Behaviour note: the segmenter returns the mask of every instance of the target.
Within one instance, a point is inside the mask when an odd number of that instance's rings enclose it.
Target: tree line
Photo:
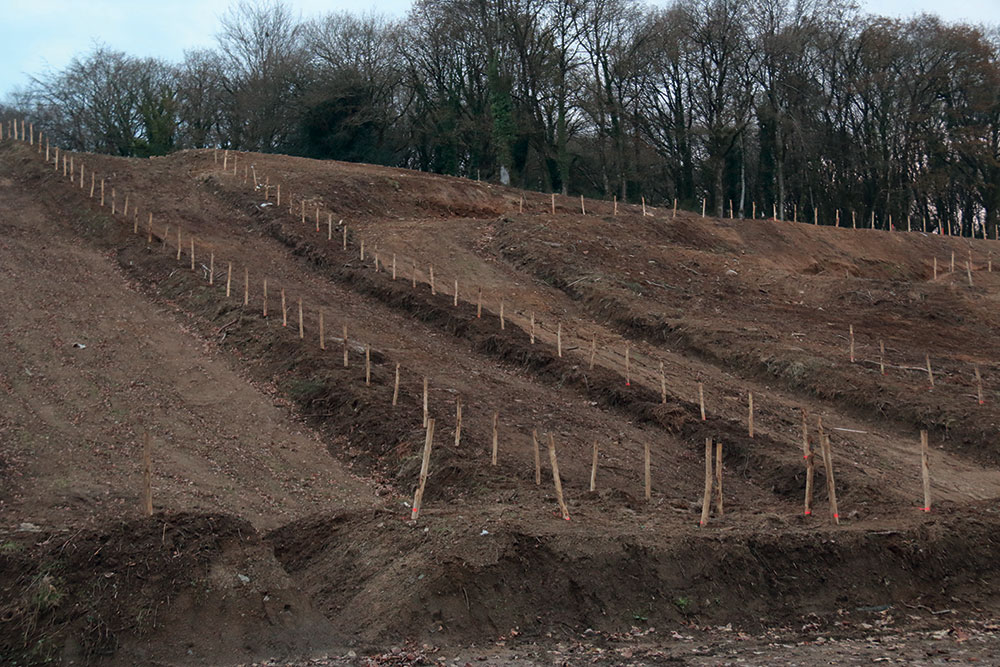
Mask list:
[[[861,226],[919,225],[970,235],[986,229],[993,238],[1000,219],[1000,31],[995,27],[949,24],[929,14],[905,21],[860,13],[851,0],[678,0],[659,8],[633,0],[416,0],[405,19],[340,12],[300,21],[281,0],[245,0],[231,6],[220,21],[216,48],[188,51],[181,63],[136,57],[100,45],[11,94],[1,113],[30,119],[66,148],[131,156],[162,155],[179,149],[215,147],[382,164],[495,181],[543,191],[671,205],[700,210],[703,198],[714,215],[761,216],[847,224],[853,215]]]

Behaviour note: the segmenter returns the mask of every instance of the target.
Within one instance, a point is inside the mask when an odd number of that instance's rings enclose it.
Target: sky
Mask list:
[[[0,0],[0,100],[13,88],[27,83],[30,76],[64,67],[74,55],[86,53],[97,43],[138,56],[154,56],[175,62],[181,60],[186,49],[214,46],[219,18],[231,3],[227,0]],[[938,14],[949,21],[1000,24],[1000,0],[858,0],[862,8],[872,13],[905,18],[923,12]],[[285,0],[304,18],[334,10],[373,10],[383,14],[404,16],[410,4],[410,0],[368,0],[362,4],[351,0]]]

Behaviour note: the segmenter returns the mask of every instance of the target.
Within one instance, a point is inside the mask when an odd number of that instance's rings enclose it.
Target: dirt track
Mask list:
[[[545,643],[650,624],[660,629],[731,624],[749,633],[802,626],[799,637],[867,635],[863,622],[842,624],[843,613],[871,607],[913,608],[880,629],[952,627],[957,617],[988,619],[993,611],[1000,450],[996,446],[1000,366],[993,354],[1000,276],[986,270],[994,243],[763,221],[705,220],[661,210],[644,219],[635,208],[588,201],[586,217],[562,200],[554,216],[547,197],[512,190],[396,170],[259,155],[249,156],[259,180],[284,184],[280,209],[238,175],[224,174],[210,150],[144,161],[82,155],[88,169],[108,179],[105,208],[22,146],[0,146],[1,295],[6,353],[0,360],[3,556],[21,568],[43,556],[45,565],[6,579],[5,612],[21,630],[34,624],[47,655],[68,655],[60,641],[92,632],[64,605],[26,611],[22,596],[48,575],[70,600],[84,594],[88,579],[61,575],[68,536],[102,534],[139,515],[142,431],[154,434],[155,503],[164,534],[179,513],[225,514],[248,523],[254,563],[285,582],[297,622],[260,615],[262,625],[240,649],[210,633],[193,638],[215,660],[306,651],[293,628],[314,627],[314,647],[353,645],[372,651],[408,640],[460,647],[492,641],[517,627],[519,641]],[[814,516],[802,517],[801,409],[807,410],[812,443],[819,414],[832,438],[842,526],[832,527],[826,515],[825,471],[818,468]],[[420,391],[426,375],[437,428],[425,509],[417,526],[406,523],[423,441]],[[723,441],[726,515],[698,528],[706,435]],[[145,640],[164,634],[157,622],[118,631],[112,643],[77,640],[83,655],[117,646],[116,660],[185,660],[183,651],[143,654]],[[212,575],[236,548],[221,541],[205,560],[192,561],[188,587],[218,590]],[[922,514],[918,429],[931,430],[934,512]],[[558,520],[544,445],[553,433],[572,522]],[[652,501],[643,500],[643,448],[652,450]],[[542,442],[543,484],[535,486],[531,429]],[[121,213],[125,192],[139,209],[137,235]],[[499,415],[499,466],[490,466],[493,411]],[[227,619],[267,591],[240,590]],[[973,286],[949,267],[953,248],[958,269],[972,252]],[[597,493],[588,492],[593,442],[600,449]],[[462,444],[453,445],[455,397],[463,403]],[[747,391],[755,395],[755,438],[747,437]],[[858,363],[847,360],[847,325],[854,325]],[[401,367],[400,405],[390,406],[395,364]],[[973,364],[982,371],[986,404],[977,404]],[[935,388],[919,370],[927,353],[933,358]],[[885,341],[888,375],[878,374],[878,340]],[[341,328],[347,322],[350,367],[343,368]],[[697,383],[704,384],[708,420],[698,414]],[[318,346],[318,310],[323,309],[327,349]],[[288,327],[281,326],[280,290],[286,291]],[[228,261],[233,263],[233,294],[224,295]],[[373,361],[371,385],[365,385],[365,346]],[[268,279],[269,315],[262,317],[263,279]],[[244,268],[250,275],[248,307],[242,307]],[[36,524],[43,539],[16,529],[23,522]],[[304,306],[304,339],[298,339],[298,299]],[[667,402],[661,405],[659,362],[663,362]],[[196,271],[190,270],[190,235],[196,238]],[[209,253],[214,253],[215,284],[208,286]],[[924,611],[954,606],[946,619]],[[154,595],[140,604],[171,609]],[[342,250],[342,218],[348,226],[348,250]]]

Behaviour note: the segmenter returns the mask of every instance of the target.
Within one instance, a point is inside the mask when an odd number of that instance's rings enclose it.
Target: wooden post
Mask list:
[[[818,226],[818,208],[814,207],[814,226]]]
[[[625,364],[626,382],[626,386],[630,386],[630,346],[629,342],[626,342],[625,355]]]
[[[849,357],[851,363],[855,363],[855,341],[854,336],[853,325],[849,325]]]
[[[459,295],[459,283],[457,277],[454,281],[453,305],[453,307],[458,307]]]
[[[366,386],[370,386],[371,382],[371,366],[370,353],[371,349],[370,347],[370,343],[366,343],[365,350],[365,382]]]
[[[96,177],[94,172],[92,170],[91,175],[91,186],[89,196],[92,200],[94,197],[96,182]]]
[[[151,450],[151,442],[148,430],[144,432],[144,444],[143,451],[144,467],[143,482],[144,512],[146,516],[152,516],[153,512],[152,495],[151,481],[152,475]]]
[[[589,490],[593,493],[596,489],[596,480],[598,461],[598,444],[597,440],[594,440],[592,458],[592,466],[590,478],[590,485]]]
[[[559,506],[564,520],[569,521],[570,517],[563,495],[561,480],[559,472],[556,452],[553,435],[549,433],[549,456],[552,469],[553,479]]]
[[[365,240],[361,238],[360,245],[360,260],[363,262],[365,258],[365,252],[364,254],[365,246]]]
[[[320,208],[317,204],[315,211],[315,231],[318,232],[320,231]]]
[[[706,216],[706,198],[703,197],[702,204],[702,216],[700,217],[705,218]]]
[[[377,274],[379,271],[379,262],[377,246],[373,254],[373,262],[374,270]]]
[[[523,193],[520,197],[519,204],[519,214],[523,214],[524,198],[524,197]]]
[[[195,270],[195,238],[192,236],[190,240],[190,248],[191,270]]]
[[[756,204],[754,200],[752,203],[752,219],[756,219]]]
[[[298,299],[298,324],[300,341],[304,339],[304,331],[303,312],[303,308],[302,299],[300,296]]]
[[[968,283],[971,288],[973,285],[972,275],[971,270],[971,263],[967,260],[966,264],[967,272]]]
[[[285,293],[285,289],[282,287],[280,292],[281,298],[282,322],[282,327],[287,327],[287,313]]]
[[[840,226],[840,214],[839,209],[836,209],[835,216],[835,226],[839,228]]]
[[[392,260],[391,277],[394,282],[397,277],[396,262],[396,255],[394,252],[392,255]]]
[[[129,195],[127,192],[126,194],[123,212],[123,217],[127,218],[129,207]]]
[[[975,364],[974,369],[977,386],[978,401],[979,405],[984,405],[983,391],[980,371],[977,364],[976,366]]]
[[[348,227],[345,225],[343,225],[342,230],[342,246],[344,251],[348,250],[347,249],[347,241]]]
[[[494,411],[492,422],[492,447],[491,466],[497,466],[498,450],[498,411]]]
[[[243,305],[248,307],[249,301],[249,282],[248,267],[245,267],[244,272],[244,290]]]
[[[856,211],[852,210],[851,212],[852,220],[852,227],[853,229],[857,229],[856,220]]]
[[[462,405],[460,396],[456,396],[456,423],[454,441],[455,448],[460,447],[462,423]]]
[[[929,388],[932,389],[934,388],[934,379],[930,361],[929,354],[925,355],[926,360],[926,364],[929,382]]]
[[[231,290],[232,268],[232,263],[228,262],[227,272],[226,289],[226,296],[228,299],[231,295]]]
[[[415,260],[412,260],[411,265],[411,288],[414,289],[416,288],[416,264]]]
[[[651,500],[651,458],[650,445],[647,439],[644,444],[644,496],[647,502]]]
[[[210,256],[209,279],[209,285],[214,285],[214,252],[210,252]]]
[[[178,225],[177,236],[177,253],[176,260],[179,261],[181,260],[182,246],[181,229]]]
[[[698,390],[701,420],[706,422],[706,415],[704,399],[703,383],[699,382],[698,385]]]
[[[551,193],[551,211],[552,215],[555,215],[555,193]]]
[[[659,363],[659,369],[661,392],[661,403],[666,404],[667,395],[666,394],[666,389],[664,369],[664,365],[661,360]]]
[[[153,220],[153,216],[151,212],[148,213],[147,234],[147,244],[152,244],[152,234]]]
[[[426,435],[418,487],[415,494],[413,504],[411,518],[414,523],[418,519],[428,474],[430,457],[432,446],[434,430],[434,420],[432,419],[425,424],[426,431]]]
[[[83,190],[84,188],[84,165],[85,164],[81,163],[80,174],[80,189]]]
[[[644,196],[641,197],[642,213],[643,217],[646,217],[647,213],[646,212],[646,208]]]
[[[535,485],[541,485],[541,469],[540,454],[537,433],[537,429],[532,429],[532,437],[535,468]]]
[[[912,231],[911,218],[910,214],[907,214],[907,231],[910,232]]]
[[[281,188],[280,184],[276,184],[276,206],[280,207],[281,203]]]
[[[708,523],[711,503],[713,467],[712,460],[713,456],[712,437],[706,437],[705,444],[705,478],[701,519],[698,525],[703,526]]]
[[[399,389],[400,381],[400,365],[397,361],[395,368],[395,372],[394,387],[392,399],[392,406],[395,407],[398,402]]]
[[[754,408],[753,395],[752,391],[748,393],[748,434],[751,439],[754,438]]]
[[[100,206],[103,207],[105,206],[105,179],[101,178],[101,187]]]
[[[428,378],[424,375],[423,382],[423,392],[422,396],[423,414],[423,419],[424,425],[426,425],[429,417],[428,398]]]
[[[595,361],[596,351],[596,333],[592,337],[591,352],[589,362],[589,370],[593,370]]]
[[[929,466],[929,453],[928,434],[927,430],[920,430],[921,444],[921,463],[924,503],[922,510],[928,513],[931,509],[930,477]]]
[[[729,201],[730,215],[730,219],[734,219],[734,212],[733,201],[731,198]]]
[[[482,287],[479,285],[477,293],[477,318],[481,318],[482,310]]]
[[[268,315],[267,307],[268,303],[268,297],[267,280],[266,277],[263,281],[263,316],[265,319]]]
[[[133,209],[133,234],[138,234],[138,212],[134,206]]]
[[[884,362],[884,341],[880,339],[879,343],[880,349],[879,363],[880,367],[880,371],[881,375],[885,376],[886,374]]]
[[[432,295],[436,295],[435,283],[434,276],[433,265],[429,265],[429,280],[431,292]]]
[[[955,253],[953,250],[951,254],[951,259],[950,272],[954,274],[955,268]]]
[[[557,354],[560,359],[562,356],[562,352],[561,329],[561,323],[557,323]]]
[[[535,345],[535,319],[533,310],[530,315],[530,344]]]
[[[228,171],[228,150],[227,150],[225,151],[224,152],[224,160],[223,167],[224,171]]]
[[[112,188],[111,198],[112,200],[112,210],[111,212],[113,216],[116,214],[117,207],[116,198],[116,189]]]
[[[348,338],[347,326],[345,323],[343,326],[343,367],[345,368],[349,367],[348,354],[348,349],[349,345]],[[426,418],[423,424],[423,426],[426,426]]]
[[[722,468],[723,458],[723,447],[721,442],[716,442],[715,451],[716,456],[715,465],[716,506],[718,516],[722,517],[724,513],[723,508],[723,472]]]
[[[672,217],[676,219],[677,207],[677,198],[673,198],[673,210]]]
[[[504,299],[505,298],[501,297],[499,313],[500,329],[503,330],[505,329],[504,308]]]
[[[319,344],[320,350],[326,350],[325,341],[324,313],[321,307],[318,311]]]
[[[811,515],[812,511],[813,486],[814,474],[814,461],[809,441],[807,415],[806,409],[801,409],[802,427],[802,440],[804,459],[806,467],[805,495],[804,502],[804,515]]]
[[[937,263],[937,259],[935,256],[933,259],[933,280],[935,280],[936,282],[938,272]]]
[[[332,241],[332,229],[333,225],[332,220],[332,213],[328,213],[328,241]]]
[[[823,433],[821,439],[829,502],[829,507],[832,520],[835,525],[839,525],[839,514],[836,495],[835,481],[832,460],[832,454],[829,436]]]
[[[581,214],[586,216],[586,212],[584,198],[582,194],[580,196],[581,210]]]
[[[617,196],[613,194],[613,216],[617,216],[618,211],[618,207]]]

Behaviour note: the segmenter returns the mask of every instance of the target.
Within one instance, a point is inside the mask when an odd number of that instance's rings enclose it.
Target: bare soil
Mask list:
[[[550,664],[808,664],[813,662],[987,660],[996,653],[1000,363],[995,354],[1000,276],[991,271],[993,242],[766,221],[701,219],[693,214],[589,202],[583,216],[576,202],[512,189],[407,171],[269,155],[239,154],[236,174],[222,172],[223,152],[192,151],[144,161],[78,154],[88,170],[82,190],[26,146],[0,144],[0,535],[0,652],[17,665],[47,662],[121,664],[429,664],[433,663]],[[803,410],[814,449],[819,416],[832,441],[840,526],[827,515],[826,469],[817,465],[814,513],[804,516]],[[706,437],[722,442],[725,513],[699,527]],[[409,522],[424,440],[423,378],[436,428],[428,484],[419,522]],[[922,512],[919,429],[930,431],[933,511]],[[148,431],[153,443],[153,517],[142,517],[142,441]],[[559,517],[546,448],[553,436],[571,521]],[[105,207],[89,195],[90,170],[105,180]],[[651,499],[644,499],[643,452],[651,450]],[[542,484],[535,481],[532,431],[541,443]],[[748,436],[747,392],[754,394],[755,437]],[[599,449],[596,491],[589,490],[594,442]],[[494,414],[498,421],[498,462],[491,466]],[[463,411],[461,442],[454,440],[458,399]],[[849,326],[855,333],[855,363],[849,361]],[[984,403],[978,401],[975,367],[983,379]],[[392,405],[397,363],[401,389]]]

